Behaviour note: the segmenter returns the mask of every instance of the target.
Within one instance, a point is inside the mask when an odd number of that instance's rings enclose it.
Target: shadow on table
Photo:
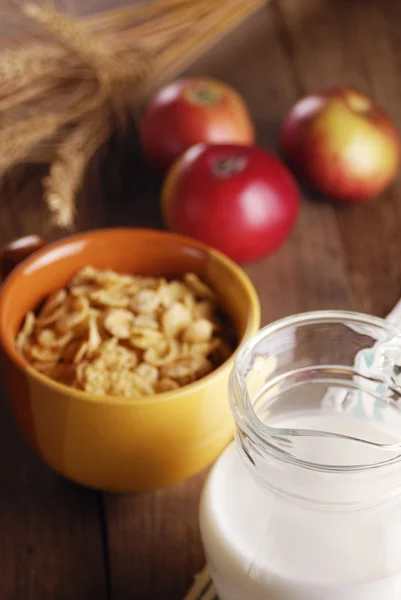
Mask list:
[[[204,558],[201,545],[198,526],[198,510],[200,493],[206,474],[202,474],[180,484],[151,493],[121,496],[105,494],[104,498],[108,535],[110,563],[110,576],[112,597],[121,600],[134,600],[182,600],[191,585],[194,576],[204,565]]]
[[[159,228],[163,226],[160,206],[160,194],[162,182],[162,178],[145,159],[139,144],[137,129],[132,121],[124,133],[117,133],[110,141],[104,149],[97,163],[88,174],[84,193],[85,197],[81,203],[82,208],[79,223],[79,229],[87,229],[95,226],[120,227],[142,227]]]
[[[106,583],[99,515],[99,500],[97,494],[69,483],[49,470],[30,450],[22,440],[9,412],[3,392],[0,396],[0,556],[2,571],[0,581],[0,599],[25,600],[29,598],[48,598],[84,600],[91,598],[106,599]]]

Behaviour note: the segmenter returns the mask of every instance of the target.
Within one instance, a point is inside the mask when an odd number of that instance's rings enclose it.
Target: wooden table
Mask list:
[[[22,443],[2,398],[0,410],[0,600],[180,600],[203,561],[197,523],[197,507],[204,474],[179,486],[152,494],[117,496],[92,492],[66,482],[41,464]],[[247,99],[257,124],[259,143],[275,150],[281,117],[302,93],[334,84],[355,85],[374,96],[387,109],[401,129],[401,3],[397,0],[280,0],[257,15],[190,70],[192,74],[209,74],[232,83]],[[291,239],[273,257],[245,268],[258,289],[263,309],[263,324],[295,312],[318,309],[353,309],[384,316],[401,295],[401,184],[400,180],[380,201],[369,205],[343,208],[304,196],[299,222]],[[158,183],[149,169],[131,173],[136,162],[135,151],[129,148],[116,173],[121,184],[117,189],[105,187],[109,199],[102,203],[91,184],[79,228],[122,225],[159,226]],[[44,233],[50,237],[62,236],[63,232],[47,229],[37,176],[28,184],[8,185],[0,200],[0,238],[3,242],[30,232]],[[84,9],[111,6],[112,0],[90,0]]]

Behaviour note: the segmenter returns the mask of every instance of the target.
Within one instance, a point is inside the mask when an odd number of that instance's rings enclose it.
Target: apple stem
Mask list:
[[[209,87],[203,86],[197,86],[197,87],[190,89],[188,96],[190,101],[195,104],[200,105],[209,106],[218,104],[221,100],[222,95],[220,91]]]
[[[213,171],[215,175],[221,178],[227,178],[235,174],[242,172],[246,168],[248,160],[245,156],[228,156],[230,157],[215,158],[213,166]]]

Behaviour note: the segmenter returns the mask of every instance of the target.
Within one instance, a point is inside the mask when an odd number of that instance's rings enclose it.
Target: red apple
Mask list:
[[[298,213],[299,195],[294,179],[285,166],[273,155],[256,146],[248,147],[236,145],[207,145],[201,144],[188,150],[173,166],[166,179],[162,194],[163,214],[170,230],[193,237],[218,249],[239,263],[246,263],[264,257],[282,244],[292,229]]]
[[[142,144],[146,155],[153,164],[161,170],[165,170],[188,148],[198,143],[236,143],[249,145],[254,143],[255,133],[249,112],[241,96],[230,86],[210,78],[190,78],[176,81],[158,92],[145,111],[141,129]]]
[[[365,201],[380,194],[394,179],[399,165],[400,153],[400,137],[395,127],[385,112],[368,97],[353,89],[347,88],[337,88],[309,95],[298,102],[286,117],[281,134],[281,149],[288,162],[301,177],[314,188],[321,193],[342,201],[351,202]]]

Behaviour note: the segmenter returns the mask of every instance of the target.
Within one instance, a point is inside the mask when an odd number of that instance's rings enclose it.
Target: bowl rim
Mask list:
[[[48,244],[43,248],[35,252],[16,266],[0,287],[0,341],[1,347],[11,361],[24,373],[31,377],[42,385],[60,394],[67,394],[76,400],[109,406],[116,405],[132,406],[137,405],[146,405],[176,400],[196,392],[201,391],[213,381],[224,375],[228,369],[232,368],[238,349],[260,328],[260,301],[254,285],[243,269],[228,257],[219,251],[192,238],[164,230],[136,227],[115,227],[95,229],[73,234]],[[97,395],[65,385],[35,370],[17,349],[12,334],[7,335],[7,326],[4,322],[2,306],[6,297],[12,293],[13,282],[20,276],[26,267],[34,263],[49,252],[79,240],[114,234],[118,232],[133,235],[140,234],[164,238],[168,238],[177,243],[202,252],[210,259],[220,264],[235,277],[246,293],[248,300],[248,309],[246,329],[233,354],[216,369],[209,374],[192,383],[188,384],[177,389],[148,396],[129,398],[121,396]]]

